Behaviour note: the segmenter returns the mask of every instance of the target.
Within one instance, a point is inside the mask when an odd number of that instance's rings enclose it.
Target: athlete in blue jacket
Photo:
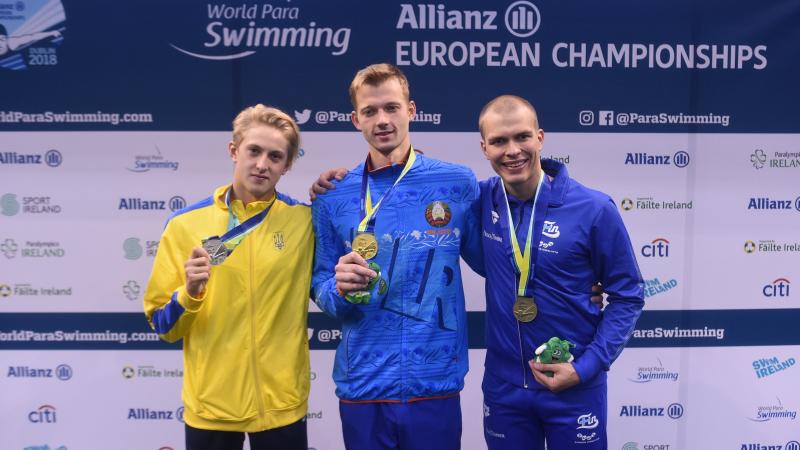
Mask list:
[[[479,193],[477,181],[470,169],[429,158],[412,151],[408,129],[415,112],[405,76],[394,65],[378,64],[359,71],[351,85],[352,119],[369,144],[368,158],[343,178],[336,189],[318,197],[312,207],[316,246],[313,279],[314,301],[322,310],[342,320],[343,338],[336,351],[333,377],[336,383],[345,444],[348,449],[460,449],[461,428],[460,393],[468,367],[466,315],[458,255],[464,254],[468,262],[481,252],[478,223]]]
[[[480,115],[481,147],[498,176],[481,182],[481,207],[482,241],[486,274],[487,346],[484,381],[484,432],[489,449],[544,449],[546,440],[548,449],[607,449],[606,426],[606,373],[630,336],[643,306],[643,283],[627,231],[611,198],[570,179],[563,163],[539,159],[544,136],[531,103],[516,96],[500,96],[486,105]],[[535,350],[553,336],[575,343],[573,363],[535,364]],[[608,306],[601,312],[590,300],[590,286],[599,279],[608,297]]]

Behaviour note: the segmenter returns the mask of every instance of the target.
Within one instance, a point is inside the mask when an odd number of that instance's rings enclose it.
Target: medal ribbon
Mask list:
[[[536,205],[541,190],[545,175],[543,171],[540,171],[539,181],[535,194],[528,227],[524,253],[520,249],[513,223],[510,206],[508,200],[506,190],[503,182],[500,183],[503,189],[506,211],[508,215],[509,233],[511,237],[512,248],[514,256],[513,260],[516,266],[519,277],[517,293],[518,296],[525,296],[531,269],[531,253],[532,234]]]
[[[231,251],[250,233],[265,219],[274,202],[268,206],[262,211],[244,222],[240,223],[238,219],[233,213],[230,200],[231,187],[226,194],[225,202],[228,206],[229,212],[228,231],[218,238],[225,244],[225,247]]]
[[[363,218],[359,224],[358,231],[360,233],[367,231],[371,232],[374,228],[375,221],[378,209],[383,203],[388,201],[395,188],[401,180],[408,172],[412,167],[416,159],[415,152],[411,146],[409,156],[402,171],[394,183],[378,202],[373,207],[370,190],[368,184],[368,169],[369,155],[364,165],[364,172],[362,177],[361,196],[361,214]]]

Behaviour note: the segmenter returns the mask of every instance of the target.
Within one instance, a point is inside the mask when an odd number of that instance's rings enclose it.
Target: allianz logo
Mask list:
[[[180,196],[173,196],[168,201],[162,200],[149,200],[137,197],[131,198],[120,198],[118,205],[118,210],[165,210],[168,208],[172,211],[176,211],[186,207],[186,200]]]

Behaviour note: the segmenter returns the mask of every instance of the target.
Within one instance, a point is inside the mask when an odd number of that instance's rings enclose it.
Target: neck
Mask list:
[[[535,196],[537,188],[539,184],[539,177],[543,175],[544,172],[538,171],[535,177],[523,183],[511,185],[504,182],[504,186],[506,191],[521,201],[527,201],[531,199]]]
[[[371,147],[369,151],[370,158],[373,168],[377,168],[389,165],[393,165],[400,164],[407,160],[411,146],[409,141],[404,141],[403,143],[387,153],[382,152]]]
[[[240,200],[245,206],[251,203],[259,201],[267,201],[271,199],[275,194],[275,190],[273,189],[269,191],[266,195],[262,196],[256,196],[246,190],[240,186],[237,186],[234,184],[231,189],[231,193],[230,200]]]

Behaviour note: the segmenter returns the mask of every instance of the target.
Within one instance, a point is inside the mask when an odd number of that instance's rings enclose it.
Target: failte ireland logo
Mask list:
[[[59,0],[37,2],[29,1],[0,4],[0,6],[10,6],[13,10],[5,8],[0,8],[0,68],[11,70],[26,70],[32,66],[53,66],[58,64],[57,48],[62,44],[66,17],[63,6]]]
[[[321,49],[336,57],[348,52],[352,29],[345,27],[337,27],[313,19],[313,8],[301,12],[301,6],[277,6],[269,3],[232,6],[222,3],[217,4],[205,3],[202,18],[191,26],[196,29],[204,29],[204,40],[193,42],[189,45],[169,43],[172,48],[184,54],[195,58],[218,61],[241,59],[271,48],[293,48],[297,52],[303,52],[307,49]]]

